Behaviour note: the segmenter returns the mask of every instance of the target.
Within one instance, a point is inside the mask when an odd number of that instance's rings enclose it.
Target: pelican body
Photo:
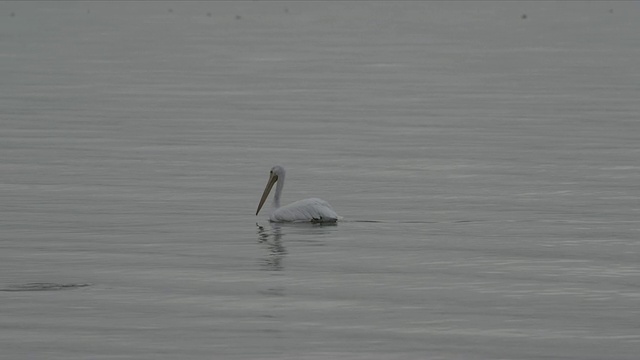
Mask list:
[[[258,215],[268,196],[274,184],[277,184],[273,200],[273,206],[269,214],[269,220],[273,222],[302,222],[325,223],[334,223],[340,218],[328,202],[321,199],[315,198],[311,198],[300,200],[284,206],[280,207],[280,198],[284,184],[285,176],[285,171],[283,167],[279,166],[274,166],[270,172],[270,176],[259,203],[256,213]]]

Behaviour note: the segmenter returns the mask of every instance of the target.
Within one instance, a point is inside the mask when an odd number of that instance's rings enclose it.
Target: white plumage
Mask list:
[[[280,207],[280,198],[284,184],[285,174],[284,168],[280,166],[275,166],[271,169],[269,179],[264,191],[256,212],[257,216],[268,196],[273,185],[277,183],[276,190],[273,201],[273,206],[269,214],[269,220],[273,222],[305,222],[324,223],[328,222],[332,223],[337,221],[339,217],[330,204],[321,199],[315,198],[311,198],[297,201],[287,205]]]

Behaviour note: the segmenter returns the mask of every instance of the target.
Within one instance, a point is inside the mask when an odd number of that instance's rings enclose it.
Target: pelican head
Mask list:
[[[284,182],[285,171],[283,167],[277,165],[272,167],[270,171],[270,176],[259,203],[256,213],[257,216],[266,200],[274,184],[279,180]]]

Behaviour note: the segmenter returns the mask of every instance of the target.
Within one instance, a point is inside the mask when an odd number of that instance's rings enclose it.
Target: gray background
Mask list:
[[[0,2],[0,359],[636,359],[640,351],[640,35],[638,2],[249,2]],[[288,168],[283,203],[317,195],[330,202],[345,221],[335,226],[272,225],[254,213],[271,167],[277,163]]]

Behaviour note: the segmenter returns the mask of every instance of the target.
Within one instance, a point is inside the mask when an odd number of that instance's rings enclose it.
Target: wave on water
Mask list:
[[[49,291],[68,290],[91,286],[91,284],[85,283],[69,284],[47,283],[28,283],[22,284],[10,285],[6,287],[0,288],[0,291],[10,292],[29,291]]]

